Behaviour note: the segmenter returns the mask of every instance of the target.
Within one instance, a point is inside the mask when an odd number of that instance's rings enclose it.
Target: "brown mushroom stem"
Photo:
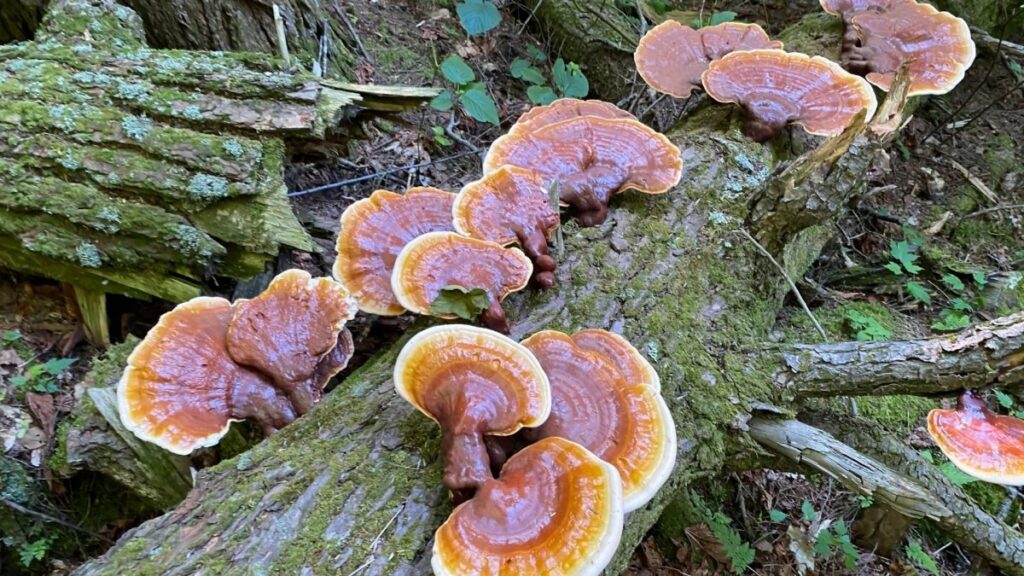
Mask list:
[[[449,418],[440,420],[442,431],[442,440],[441,449],[445,456],[443,479],[444,485],[455,494],[473,491],[486,480],[493,479],[488,449],[481,431],[482,423],[463,412],[451,414]]]
[[[230,405],[230,418],[239,420],[252,419],[259,425],[264,434],[269,435],[294,421],[298,414],[289,400],[266,381],[254,373],[243,369],[231,388],[229,401]]]
[[[581,226],[588,227],[600,225],[606,220],[611,193],[619,188],[627,177],[627,172],[620,167],[601,165],[594,165],[559,181],[559,191],[560,200],[573,206],[577,211],[576,217]]]
[[[530,258],[534,265],[532,281],[535,286],[543,289],[552,288],[557,284],[553,273],[557,266],[556,261],[548,253],[548,245],[546,233],[540,225],[527,229],[517,226],[513,227],[518,242],[526,255]]]
[[[501,469],[511,454],[515,451],[516,445],[516,435],[511,436],[485,436],[484,440],[486,445],[492,473],[495,477],[499,476]]]
[[[500,301],[492,296],[491,302],[489,307],[481,313],[480,319],[484,326],[492,330],[505,334],[510,334],[510,327],[507,316],[501,305]]]
[[[780,122],[778,120],[766,121],[756,118],[748,112],[742,131],[747,136],[756,142],[761,143],[767,142],[783,131],[789,120],[785,119]]]

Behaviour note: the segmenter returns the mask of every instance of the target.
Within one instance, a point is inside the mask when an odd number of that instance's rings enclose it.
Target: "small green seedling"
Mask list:
[[[718,11],[720,12],[715,12],[706,20],[702,21],[699,17],[694,19],[691,23],[693,28],[697,28],[697,29],[708,26],[712,26],[728,22],[734,21],[738,13],[731,11]]]
[[[27,389],[34,392],[48,394],[54,394],[60,390],[56,379],[77,360],[73,358],[53,358],[41,364],[35,364],[27,368],[21,375],[13,376],[10,380],[13,384],[23,389]]]
[[[431,130],[432,131],[433,139],[438,145],[445,147],[451,146],[452,142],[446,135],[444,128],[437,126],[433,126]]]
[[[542,51],[529,44],[527,50],[531,60],[518,58],[513,61],[510,70],[512,76],[530,84],[527,90],[527,96],[533,104],[541,105],[548,104],[561,97],[568,98],[585,98],[589,93],[589,81],[578,65],[572,62],[567,63],[561,58],[556,59],[551,69],[551,85],[548,84],[548,78],[538,66],[547,61],[547,57]]]
[[[453,86],[440,94],[431,101],[431,107],[441,111],[451,110],[457,102],[466,114],[478,121],[485,122],[497,125],[500,121],[496,104],[487,92],[486,85],[482,82],[477,82],[474,72],[462,58],[455,54],[451,54],[441,63],[440,68],[443,77]]]
[[[10,330],[6,330],[0,337],[0,341],[4,344],[9,345],[16,343],[22,339],[22,335],[20,331],[15,329]]]
[[[893,334],[874,318],[868,315],[859,312],[855,310],[849,310],[846,315],[849,325],[858,341],[883,341],[891,339]]]

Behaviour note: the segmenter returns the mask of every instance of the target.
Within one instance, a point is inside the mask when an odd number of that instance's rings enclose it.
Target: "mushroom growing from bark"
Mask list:
[[[1005,485],[1024,485],[1024,420],[1009,416],[995,414],[987,406],[985,401],[972,392],[967,390],[960,398],[956,410],[934,409],[928,414],[928,431],[941,450],[957,467],[970,475],[985,481]]]
[[[394,380],[397,393],[438,424],[442,431],[442,450],[445,460],[443,483],[458,496],[472,491],[493,477],[484,435],[507,436],[514,434],[523,427],[537,426],[547,418],[551,407],[550,386],[546,375],[534,355],[522,345],[496,332],[468,325],[444,325],[429,328],[417,334],[404,346],[395,363]]]
[[[127,366],[117,386],[118,410],[123,424],[137,436],[177,454],[188,454],[197,448],[216,444],[228,430],[231,421],[254,419],[268,434],[292,422],[297,414],[287,397],[275,388],[268,377],[234,363],[226,348],[228,326],[234,311],[230,302],[221,298],[199,297],[179,305],[161,317],[158,323],[128,357]]]
[[[420,187],[409,189],[404,195],[384,190],[375,191],[370,197],[353,203],[342,214],[337,244],[337,256],[332,273],[351,293],[362,311],[378,315],[395,316],[406,312],[391,290],[391,273],[398,254],[411,239],[428,232],[454,230],[452,223],[452,206],[455,194],[433,188]]]
[[[544,126],[577,117],[588,116],[607,118],[625,118],[637,120],[634,115],[610,103],[599,100],[584,100],[569,98],[561,98],[547,105],[535,106],[520,116],[510,131],[531,131]]]
[[[538,174],[530,170],[513,166],[504,166],[480,179],[465,186],[457,196],[453,206],[454,225],[457,231],[471,237],[507,245],[517,242],[533,262],[534,270],[534,283],[545,289],[555,285],[554,273],[556,262],[548,253],[547,246],[548,238],[560,225],[558,209],[553,206],[544,189],[543,180]]]
[[[616,467],[623,481],[624,508],[627,512],[637,509],[651,499],[668,478],[674,466],[676,454],[676,438],[674,422],[650,369],[635,361],[640,352],[627,352],[622,347],[623,340],[592,330],[584,331],[578,344],[575,337],[551,330],[538,332],[522,342],[536,356],[550,381],[552,397],[551,415],[541,426],[523,432],[527,439],[562,437],[579,443]]]
[[[677,184],[681,176],[682,164],[679,149],[663,135],[632,118],[606,118],[595,116],[579,116],[530,130],[513,130],[493,142],[484,160],[484,174],[490,174],[506,164],[534,170],[542,177],[547,187],[557,185],[560,200],[577,208],[580,225],[591,226],[602,223],[607,215],[608,203],[612,195],[631,189],[650,194],[664,193]]]
[[[860,41],[856,30],[852,23],[854,17],[865,12],[883,12],[898,4],[913,3],[914,0],[820,0],[821,5],[825,12],[838,16],[842,19],[844,29],[841,47],[841,62],[843,67],[855,73],[862,74],[864,72],[856,72],[847,65],[853,50],[859,45]]]
[[[624,518],[621,486],[616,469],[576,443],[560,438],[548,438],[526,448],[509,459],[498,478],[485,480],[473,498],[459,506],[436,532],[432,558],[433,573],[440,576],[558,575],[595,576],[601,573],[614,555],[620,541]]]
[[[505,247],[497,243],[468,237],[452,232],[432,232],[417,237],[405,246],[396,260],[391,280],[393,292],[402,306],[415,313],[452,319],[459,315],[439,310],[436,305],[439,298],[459,298],[455,291],[471,294],[475,290],[485,292],[488,303],[480,308],[482,321],[488,327],[505,333],[509,331],[508,320],[500,303],[508,294],[521,290],[527,286],[533,270],[530,259],[518,249]]]
[[[327,358],[337,347],[346,322],[354,317],[357,310],[356,303],[342,285],[329,278],[313,278],[305,271],[294,269],[278,274],[261,294],[253,299],[238,301],[227,334],[227,350],[238,364],[255,369],[270,377],[275,386],[289,397],[298,414],[305,414],[320,397],[327,380],[345,366],[335,357]],[[349,341],[342,337],[343,349]],[[326,357],[327,365],[320,366]]]
[[[811,135],[836,136],[849,126],[861,111],[865,110],[865,122],[874,115],[877,104],[872,88],[866,81],[845,71],[837,64],[825,58],[775,50],[751,50],[732,53],[711,63],[703,75],[703,83],[708,94],[716,101],[741,105],[747,115],[744,133],[758,142],[767,141],[782,131],[787,124],[799,124]]]
[[[940,12],[931,5],[914,2],[897,2],[885,10],[868,10],[855,15],[850,21],[858,40],[843,56],[843,65],[853,73],[865,74],[868,81],[885,91],[889,90],[901,65],[907,63],[911,82],[907,96],[947,93],[959,83],[975,59],[976,50],[967,22],[946,12]]]
[[[762,48],[779,49],[783,47],[782,42],[772,40],[759,25],[728,22],[695,30],[674,20],[667,20],[648,31],[641,39],[634,54],[637,71],[646,83],[655,90],[678,98],[688,98],[694,89],[702,88],[701,75],[707,68],[710,61],[718,59],[733,51]]]

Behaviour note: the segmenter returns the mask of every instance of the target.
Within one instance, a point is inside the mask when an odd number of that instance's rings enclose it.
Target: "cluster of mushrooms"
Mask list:
[[[758,25],[729,22],[696,30],[671,20],[654,27],[642,38],[634,55],[638,73],[655,90],[682,99],[701,87],[716,101],[741,105],[747,113],[744,133],[759,142],[770,140],[788,124],[799,124],[810,134],[834,136],[842,132],[863,109],[869,121],[878,105],[870,83],[888,92],[900,67],[906,63],[911,81],[907,96],[947,93],[959,83],[976,56],[968,25],[961,19],[914,0],[820,0],[823,9],[844,19],[841,66],[823,57],[787,52]],[[866,80],[853,74],[866,74]]]
[[[668,479],[676,459],[675,424],[661,394],[658,375],[642,355],[623,337],[595,328],[569,335],[549,330],[539,332],[519,343],[492,330],[456,324],[431,327],[414,336],[401,351],[393,371],[396,392],[441,427],[444,463],[443,481],[459,505],[436,533],[432,561],[435,574],[599,574],[617,550],[625,514],[645,505]]]

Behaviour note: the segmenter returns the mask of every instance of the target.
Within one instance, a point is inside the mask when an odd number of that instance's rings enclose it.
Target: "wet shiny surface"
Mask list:
[[[560,438],[550,438],[532,445],[515,455],[506,464],[499,479],[486,482],[472,499],[457,508],[437,532],[432,563],[436,574],[489,576],[578,575],[598,575],[613,555],[621,536],[623,517],[618,481],[615,470],[578,445]]]
[[[626,111],[619,108],[613,104],[599,100],[584,100],[568,98],[561,98],[548,105],[536,106],[524,113],[516,122],[511,130],[534,130],[543,126],[580,116],[595,116],[605,118],[625,118],[636,119],[633,115]]]
[[[861,110],[866,108],[870,119],[877,105],[872,89],[864,80],[848,73],[833,62],[823,58],[772,50],[753,50],[732,53],[710,64],[703,77],[705,87],[709,95],[717,101],[742,105],[748,115],[749,135],[760,141],[771,138],[790,122],[802,125],[810,134],[835,135],[841,133]]]
[[[468,289],[481,288],[489,294],[493,303],[502,300],[508,293],[523,289],[528,282],[532,271],[532,265],[526,255],[517,249],[503,247],[499,244],[466,237],[453,232],[436,232],[421,236],[410,242],[400,255],[393,272],[392,287],[400,303],[409,310],[422,314],[429,314],[431,305],[445,286],[456,285]]]
[[[577,346],[585,351],[594,353],[606,360],[619,369],[628,382],[647,385],[652,387],[660,392],[660,379],[653,367],[634,346],[620,335],[601,329],[587,329],[573,334],[572,339]]]
[[[412,188],[404,195],[382,190],[374,192],[371,197],[357,202],[348,207],[342,215],[337,246],[338,256],[333,269],[334,276],[352,293],[362,311],[381,315],[399,315],[405,311],[391,291],[391,273],[396,258],[406,243],[417,236],[432,231],[454,230],[452,223],[452,204],[456,195],[433,188]]]
[[[693,90],[701,88],[701,75],[710,62],[736,50],[747,50],[757,48],[782,48],[781,42],[771,40],[766,32],[757,25],[729,22],[696,30],[673,20],[668,20],[649,30],[640,41],[634,55],[637,71],[648,85],[658,91],[679,98],[688,98]]]
[[[983,400],[969,392],[962,396],[957,410],[934,409],[930,412],[928,418],[928,431],[944,454],[959,468],[971,475],[989,482],[1011,485],[1024,485],[1024,421],[1010,416],[997,415],[989,409]]]
[[[522,342],[539,360],[550,380],[552,395],[551,415],[540,427],[523,432],[528,439],[562,437],[579,443],[616,467],[622,478],[627,512],[648,500],[666,479],[675,458],[675,433],[671,417],[658,391],[652,384],[629,380],[612,359],[589,351],[578,345],[567,335],[554,331],[541,331]],[[594,339],[591,335],[582,339],[591,343]]]
[[[278,388],[290,396],[298,413],[305,413],[320,396],[321,390],[311,385],[314,374],[321,359],[334,348],[345,322],[353,317],[357,311],[355,302],[341,284],[329,278],[313,278],[303,270],[288,270],[275,277],[266,290],[253,299],[236,303],[236,310],[227,334],[227,349],[235,362],[257,370],[269,376]]]
[[[826,12],[848,18],[858,13],[869,11],[882,11],[890,9],[893,5],[912,3],[914,0],[820,0],[821,6]]]
[[[446,487],[453,489],[475,487],[490,477],[489,459],[483,438],[484,434],[511,435],[524,426],[535,426],[546,419],[550,409],[550,389],[547,378],[536,359],[523,346],[495,332],[472,326],[448,325],[428,329],[415,336],[403,349],[396,363],[394,379],[397,393],[438,423],[442,429]]]
[[[932,94],[944,94],[953,88],[963,77],[966,70],[973,63],[976,53],[967,23],[946,12],[939,12],[928,4],[902,3],[884,12],[869,11],[853,16],[851,23],[860,40],[860,46],[852,47],[848,54],[844,54],[844,65],[852,70],[869,72],[866,77],[868,81],[885,90],[889,89],[901,64],[908,61],[911,80],[909,95]]]

